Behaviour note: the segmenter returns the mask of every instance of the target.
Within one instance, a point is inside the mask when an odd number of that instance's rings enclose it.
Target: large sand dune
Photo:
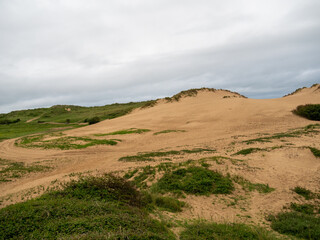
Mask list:
[[[139,152],[144,152],[164,150],[189,149],[200,147],[212,148],[217,150],[213,155],[229,157],[239,150],[250,147],[265,148],[280,147],[269,151],[258,152],[244,156],[236,156],[246,161],[247,167],[234,166],[230,163],[212,166],[223,172],[244,176],[251,181],[268,184],[277,190],[269,194],[252,193],[249,198],[245,201],[247,214],[252,216],[253,221],[263,221],[263,215],[268,211],[278,211],[287,203],[294,201],[295,197],[290,189],[298,185],[307,187],[314,190],[319,189],[320,183],[320,159],[314,156],[307,147],[313,147],[320,148],[320,137],[317,133],[304,135],[292,138],[276,139],[266,143],[258,142],[249,146],[242,141],[268,134],[281,133],[317,123],[292,114],[292,110],[299,105],[313,103],[320,104],[320,84],[312,87],[303,89],[291,95],[275,99],[249,99],[235,93],[223,90],[210,91],[201,89],[196,96],[182,98],[178,101],[168,102],[162,99],[153,107],[135,110],[130,114],[116,119],[108,120],[92,125],[63,132],[70,136],[92,136],[96,134],[107,133],[119,130],[132,128],[151,129],[147,133],[98,137],[107,139],[116,138],[123,140],[115,146],[95,146],[80,150],[52,150],[30,149],[15,146],[16,139],[8,140],[0,143],[0,158],[27,163],[39,162],[47,162],[53,165],[54,169],[48,172],[31,174],[15,181],[1,184],[0,198],[11,196],[10,201],[4,201],[3,206],[19,200],[18,196],[24,192],[41,185],[46,187],[55,179],[64,179],[66,175],[74,172],[95,171],[119,171],[126,170],[132,167],[150,164],[154,166],[158,162],[118,162],[119,158],[128,155],[133,155]],[[191,196],[186,199],[191,207],[181,213],[178,217],[201,217],[210,219],[234,221],[241,212],[241,208],[228,208],[216,196],[206,197]],[[202,153],[174,157],[172,161],[184,161],[191,158],[198,159],[209,154]],[[172,132],[164,134],[153,135],[161,130],[184,130],[184,132]]]

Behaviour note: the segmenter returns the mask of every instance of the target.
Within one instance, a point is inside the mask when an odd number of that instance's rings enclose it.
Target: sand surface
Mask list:
[[[227,161],[223,164],[212,165],[211,169],[217,169],[222,172],[243,176],[253,182],[268,184],[277,190],[268,194],[262,194],[255,192],[250,193],[241,198],[236,206],[227,206],[231,199],[227,196],[217,196],[213,195],[208,197],[189,196],[185,199],[190,205],[183,212],[176,215],[177,218],[204,218],[219,221],[228,221],[263,222],[264,216],[269,212],[280,211],[284,205],[294,201],[299,201],[299,197],[290,190],[296,186],[302,186],[314,190],[319,190],[320,182],[320,159],[315,157],[306,146],[320,148],[320,137],[317,133],[305,135],[294,138],[276,139],[269,143],[260,142],[248,145],[241,141],[268,135],[264,134],[282,133],[311,124],[318,123],[294,115],[291,111],[299,105],[311,103],[320,103],[320,84],[300,91],[290,96],[276,99],[265,99],[261,100],[244,98],[237,94],[222,90],[212,92],[204,90],[199,92],[196,97],[186,97],[177,102],[168,102],[160,99],[155,107],[138,109],[128,115],[96,124],[63,132],[68,136],[81,136],[92,137],[96,134],[108,133],[119,130],[133,128],[149,129],[152,131],[141,134],[132,134],[115,136],[95,137],[102,139],[110,139],[115,138],[123,140],[115,146],[100,145],[78,150],[48,150],[23,148],[15,146],[16,139],[7,140],[0,143],[0,158],[29,164],[37,162],[50,164],[54,168],[48,172],[34,173],[30,174],[14,181],[0,184],[0,196],[2,200],[2,207],[21,200],[21,195],[49,185],[55,180],[63,180],[69,173],[91,171],[95,172],[124,171],[137,166],[156,165],[158,162],[118,162],[119,157],[131,155],[141,152],[168,150],[191,149],[198,147],[217,149],[216,153],[206,153],[180,156],[172,161],[183,161],[212,155],[229,157],[239,150],[250,147],[263,148],[282,147],[267,151],[261,151],[244,156],[236,156],[245,161],[246,165],[236,166]],[[168,130],[184,130],[184,132],[174,132],[156,135],[153,133]],[[241,191],[237,189],[234,196],[241,195]]]

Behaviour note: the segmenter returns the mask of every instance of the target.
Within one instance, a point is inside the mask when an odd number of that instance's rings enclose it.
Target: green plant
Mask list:
[[[298,194],[302,196],[307,200],[309,200],[313,198],[314,198],[314,196],[315,194],[311,191],[305,188],[298,186],[294,188],[293,191]]]
[[[137,133],[138,134],[144,133],[147,132],[151,131],[148,129],[141,129],[131,128],[129,129],[121,130],[117,131],[104,134],[95,134],[95,136],[99,136],[116,135],[133,134]]]
[[[187,150],[189,149],[181,150],[174,150],[163,152],[154,152],[138,153],[137,155],[121,157],[119,160],[120,161],[126,161],[130,162],[137,161],[154,161],[154,158],[159,157],[165,157],[174,155],[189,154],[205,152],[212,152],[216,151],[212,149],[194,148],[196,149]]]
[[[180,233],[180,240],[195,240],[193,239],[201,240],[205,240],[209,239],[216,240],[214,239],[221,240],[271,240],[278,239],[274,235],[266,230],[259,227],[233,223],[227,224],[221,224],[206,222],[201,222],[189,225],[186,225],[186,229]]]
[[[90,125],[95,124],[101,121],[100,118],[101,117],[94,116],[96,117],[89,118],[87,121],[89,124]]]
[[[185,206],[185,203],[176,199],[171,197],[155,196],[154,199],[154,204],[162,210],[168,211],[171,212],[181,212],[183,207]]]
[[[232,180],[242,186],[243,189],[247,191],[257,191],[260,193],[269,193],[275,190],[275,189],[270,187],[268,184],[254,183],[251,182],[244,178],[240,176],[234,176],[233,175]]]
[[[234,154],[235,155],[246,155],[250,154],[254,152],[260,151],[263,149],[257,148],[250,148],[246,149],[243,149]]]
[[[168,133],[177,132],[187,132],[184,130],[162,130],[164,131],[155,132],[154,135],[164,134]]]
[[[79,181],[73,181],[64,185],[61,190],[50,192],[36,199],[12,205],[0,210],[0,239],[142,239],[175,239],[174,235],[168,230],[165,224],[150,217],[144,206],[146,205],[142,194],[130,183],[123,179],[109,174],[96,177],[90,176],[81,178]]]
[[[191,166],[187,168],[180,168],[174,171],[165,173],[159,180],[154,187],[159,190],[165,192],[177,192],[182,191],[189,194],[203,195],[214,194],[230,194],[234,189],[233,183],[229,177],[203,167],[195,167]]]
[[[296,108],[293,112],[295,114],[308,119],[311,120],[313,120],[320,121],[320,104],[307,104],[305,105],[301,105]]]
[[[320,150],[316,148],[310,147],[309,148],[315,157],[320,157]]]
[[[314,214],[315,210],[315,207],[311,204],[303,204],[291,203],[290,208],[291,209],[294,211],[306,214]]]

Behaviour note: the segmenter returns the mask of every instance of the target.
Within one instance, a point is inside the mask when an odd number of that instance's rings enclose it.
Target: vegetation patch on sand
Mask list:
[[[168,133],[177,132],[187,132],[184,130],[162,130],[164,131],[155,132],[154,135],[164,134]]]
[[[223,176],[220,172],[213,171],[203,167],[197,167],[192,166],[185,168],[181,168],[171,172],[165,174],[160,178],[155,187],[161,191],[166,192],[173,192],[171,193],[180,192],[184,192],[188,194],[204,195],[215,194],[230,194],[234,189],[234,187],[230,176]]]
[[[159,221],[151,218],[145,208],[146,203],[143,194],[136,190],[132,184],[122,178],[107,174],[100,177],[84,177],[79,180],[65,184],[61,190],[49,192],[36,199],[25,202],[12,205],[0,210],[0,238],[3,239],[175,239],[175,236],[167,228],[165,223]]]
[[[86,137],[74,137],[70,136],[60,137],[49,140],[44,140],[45,135],[38,135],[36,136],[32,136],[22,137],[21,139],[16,141],[16,145],[21,147],[32,148],[55,149],[65,150],[74,149],[81,149],[96,145],[116,145],[118,140],[94,139]]]
[[[312,191],[303,187],[299,186],[298,186],[291,190],[293,191],[299,195],[303,197],[307,200],[313,199],[316,198],[320,198],[320,195],[312,192]]]
[[[271,240],[278,239],[274,234],[260,227],[252,226],[243,224],[229,223],[221,224],[206,222],[200,222],[198,223],[190,224],[186,225],[186,229],[181,232],[180,237],[181,240],[192,240],[196,239],[198,240],[217,239],[221,239],[225,240],[229,239],[236,240],[258,240],[256,239],[263,240]]]
[[[243,143],[250,144],[257,142],[270,142],[275,139],[287,138],[291,138],[298,137],[302,135],[307,135],[313,133],[319,133],[320,125],[320,124],[310,124],[312,125],[307,125],[306,127],[293,130],[283,133],[277,133],[270,136],[263,137],[242,141]]]
[[[264,149],[258,148],[246,148],[248,149],[243,149],[235,153],[234,155],[247,155],[252,153],[255,152],[263,150]]]
[[[308,119],[311,120],[320,121],[320,104],[305,104],[307,105],[302,105],[298,106],[294,111],[293,109],[293,113],[295,113],[295,114]]]
[[[320,150],[316,148],[310,147],[309,148],[313,154],[314,156],[319,158],[320,156]]]
[[[129,128],[131,129],[126,129],[112,132],[103,134],[94,134],[94,136],[100,136],[117,135],[134,134],[139,134],[151,131],[152,130],[146,129],[141,129],[133,128]]]
[[[245,191],[249,191],[249,192],[253,191],[257,191],[260,193],[269,193],[275,190],[275,189],[271,187],[267,184],[255,183],[253,183],[246,179],[240,176],[233,176],[232,179],[235,182],[242,186],[242,187]]]
[[[159,152],[151,152],[139,153],[136,155],[122,157],[118,160],[121,161],[133,162],[136,161],[155,161],[155,158],[172,156],[175,155],[188,154],[199,153],[208,152],[212,152],[216,151],[212,149],[196,148],[193,148],[195,149],[187,150],[188,149],[182,150],[175,150]]]
[[[36,164],[27,165],[21,162],[15,162],[2,159],[0,159],[0,182],[7,182],[11,181],[16,178],[20,178],[29,173],[34,172],[39,172],[46,171],[50,169],[50,167]]]

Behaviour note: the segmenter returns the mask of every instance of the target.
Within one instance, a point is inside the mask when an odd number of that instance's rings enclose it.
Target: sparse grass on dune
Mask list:
[[[235,153],[234,155],[247,155],[252,153],[255,152],[263,150],[264,149],[258,148],[246,148],[248,149],[243,149]]]
[[[271,240],[278,239],[274,234],[260,227],[252,226],[243,224],[229,223],[221,224],[206,222],[198,222],[190,225],[186,225],[186,229],[181,232],[180,239],[183,240],[205,240],[209,239],[216,240],[214,239],[221,240]]]
[[[296,108],[293,112],[295,114],[308,119],[311,120],[320,121],[320,104],[307,104],[305,105],[301,105]]]
[[[186,154],[201,153],[209,152],[213,152],[216,150],[211,149],[195,148],[194,149],[188,150],[189,149],[181,150],[175,150],[159,152],[153,152],[139,153],[136,155],[122,157],[118,160],[121,161],[126,161],[130,162],[139,161],[153,161],[156,159],[155,158],[171,156],[176,155]]]
[[[312,147],[309,147],[309,148],[315,157],[316,157],[320,158],[320,150],[316,148]]]
[[[267,184],[255,183],[253,183],[244,178],[240,176],[233,176],[232,179],[235,182],[242,186],[242,187],[245,191],[249,191],[249,192],[253,191],[257,191],[260,193],[269,193],[275,190],[275,189],[271,187]]]
[[[155,132],[154,135],[164,134],[168,133],[179,132],[187,132],[184,130],[162,130],[164,131]]]
[[[94,136],[100,136],[117,135],[134,134],[139,134],[151,131],[152,130],[146,129],[141,129],[133,128],[129,128],[131,129],[126,129],[113,132],[102,134],[94,134]]]
[[[302,135],[306,135],[314,133],[319,134],[320,124],[312,124],[310,125],[305,126],[307,127],[291,130],[290,131],[283,133],[276,133],[271,136],[262,137],[243,141],[241,142],[248,144],[252,144],[256,142],[272,142],[272,140],[286,138],[293,138],[298,137]]]
[[[73,149],[81,149],[96,145],[116,145],[118,141],[113,139],[109,140],[103,139],[94,139],[86,137],[76,137],[66,136],[57,138],[50,140],[44,140],[44,135],[38,135],[36,136],[24,137],[19,140],[15,143],[17,146],[29,148],[33,148],[54,149],[66,150]]]
[[[0,182],[8,182],[14,180],[12,179],[20,178],[29,173],[34,172],[39,172],[46,171],[51,168],[50,167],[36,164],[28,165],[25,164],[21,162],[15,162],[2,159],[0,159]]]

